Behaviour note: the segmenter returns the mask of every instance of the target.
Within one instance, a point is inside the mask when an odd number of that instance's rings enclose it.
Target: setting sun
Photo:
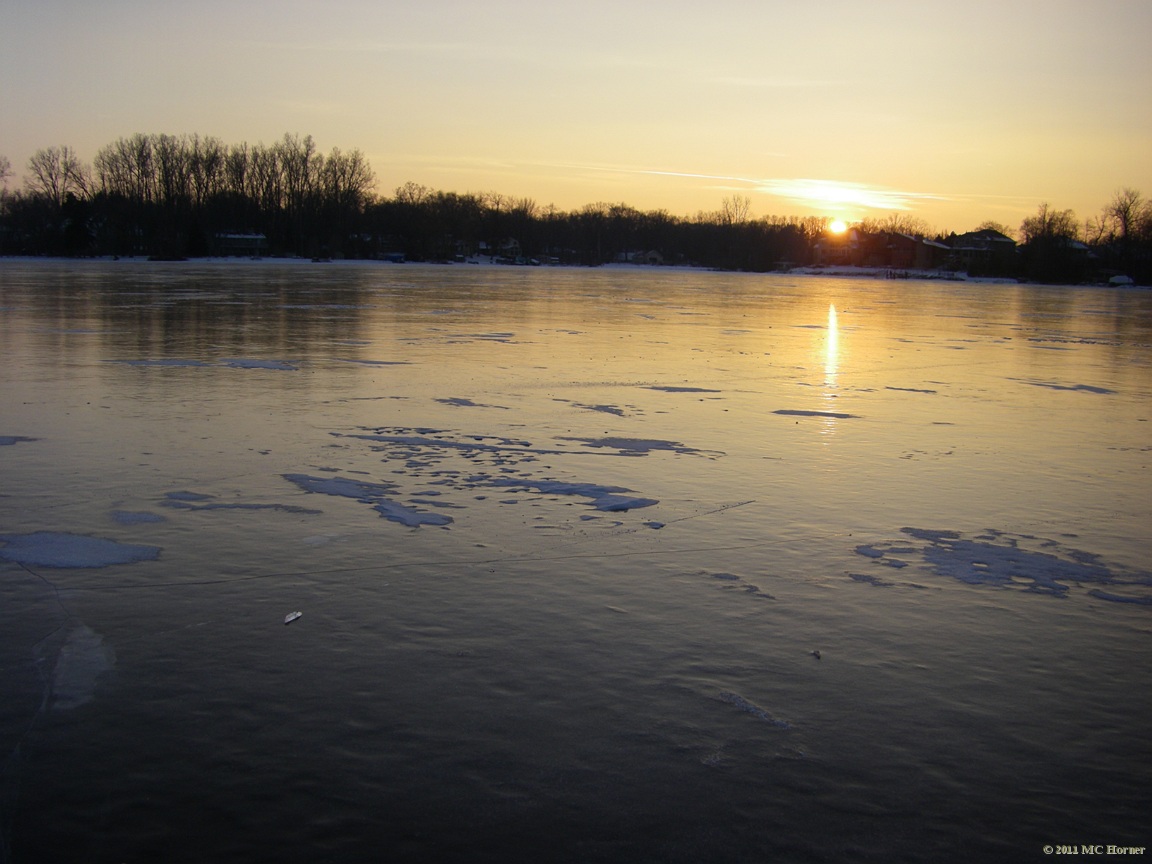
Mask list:
[[[844,233],[847,229],[847,224],[842,220],[836,219],[829,224],[828,229],[831,233],[838,234]]]

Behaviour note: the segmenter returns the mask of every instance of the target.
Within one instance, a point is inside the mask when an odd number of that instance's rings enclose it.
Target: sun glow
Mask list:
[[[829,224],[828,229],[832,234],[841,234],[845,232],[848,226],[843,220],[835,219]]]

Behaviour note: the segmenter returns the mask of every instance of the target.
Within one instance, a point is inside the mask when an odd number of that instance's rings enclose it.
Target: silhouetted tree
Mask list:
[[[1081,235],[1080,226],[1074,212],[1069,209],[1058,211],[1045,202],[1040,204],[1035,215],[1025,218],[1020,226],[1021,250],[1026,275],[1035,280],[1053,282],[1072,282],[1080,280],[1085,274],[1087,262],[1087,248],[1080,240]]]
[[[69,146],[38,149],[29,160],[25,186],[30,195],[42,197],[59,208],[70,194],[78,198],[87,197],[90,189],[90,173]]]

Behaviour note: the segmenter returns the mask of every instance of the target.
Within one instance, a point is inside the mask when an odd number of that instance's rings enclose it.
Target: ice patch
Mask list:
[[[191,491],[182,490],[180,491],[170,492],[165,495],[167,499],[173,501],[181,501],[185,502],[196,501],[203,501],[212,499],[214,496],[207,494],[191,492]]]
[[[1068,391],[1083,392],[1106,395],[1115,394],[1117,391],[1111,389],[1085,384],[1066,385],[1053,382],[1047,382],[1014,378],[1007,379],[1012,380],[1017,382],[1034,386],[1063,391]]]
[[[131,525],[157,523],[168,521],[161,515],[145,511],[138,512],[132,511],[114,510],[111,515],[113,519],[119,524],[124,525]]]
[[[1102,600],[1152,606],[1152,573],[1105,566],[1098,555],[1063,546],[1058,541],[991,530],[970,539],[955,531],[905,527],[901,532],[925,545],[909,545],[907,541],[856,546],[856,552],[872,559],[878,564],[897,568],[909,566],[903,557],[918,557],[931,572],[971,585],[989,586],[1059,597],[1068,597],[1071,589],[1089,583],[1120,588],[1122,593],[1092,589],[1087,594]],[[858,581],[873,581],[867,577],[848,574]]]
[[[362,365],[373,366],[411,365],[410,361],[390,361],[368,360],[341,358],[334,358],[339,362],[353,363]]]
[[[574,483],[552,480],[519,480],[511,478],[491,478],[482,485],[533,489],[544,494],[563,495],[570,495],[589,498],[595,509],[607,512],[619,512],[651,506],[660,502],[656,499],[629,497],[618,494],[633,491],[622,487],[600,485],[588,483]]]
[[[644,389],[673,393],[719,393],[724,391],[714,389],[686,386],[649,386]]]
[[[199,360],[189,359],[169,358],[167,359],[153,359],[106,361],[124,365],[138,367],[207,367],[213,365]]]
[[[135,367],[169,367],[174,368],[187,367],[206,368],[211,367],[216,368],[220,367],[252,369],[261,369],[285,371],[297,371],[299,367],[285,361],[238,358],[226,358],[214,363],[194,359],[166,358],[159,359],[111,360],[106,362]]]
[[[423,525],[443,526],[453,522],[452,517],[415,510],[387,498],[395,489],[395,484],[381,484],[340,477],[324,478],[301,474],[284,474],[283,477],[307,492],[349,497],[362,503],[370,504],[385,519],[412,527]]]
[[[436,402],[457,407],[468,407],[495,408],[503,410],[511,410],[504,406],[492,405],[477,403],[470,399],[461,397],[451,397],[447,398],[439,398],[435,399]]]
[[[730,704],[742,711],[781,729],[791,729],[791,724],[786,721],[773,718],[767,711],[734,692],[724,691],[717,696],[721,701]]]
[[[227,358],[220,361],[221,365],[233,368],[274,370],[281,371],[298,371],[299,367],[285,361],[238,358]]]
[[[859,416],[854,414],[826,411],[790,409],[780,409],[773,412],[778,415],[795,416],[818,417],[841,419],[853,419]]]
[[[0,436],[0,446],[11,446],[19,443],[36,441],[36,438],[23,436]]]
[[[99,678],[112,670],[115,664],[115,652],[104,644],[102,637],[86,626],[80,625],[71,630],[57,657],[50,684],[51,710],[70,710],[89,702],[94,696]]]
[[[684,454],[701,454],[705,451],[683,445],[679,442],[656,439],[646,439],[615,437],[591,438],[558,436],[557,440],[584,442],[585,446],[593,448],[609,448],[618,450],[621,455],[645,455],[653,451],[667,451]]]
[[[0,550],[0,558],[28,565],[58,568],[96,568],[158,559],[162,547],[145,545],[125,544],[102,538],[59,532],[39,531],[27,534],[0,534],[0,541],[5,544]]]

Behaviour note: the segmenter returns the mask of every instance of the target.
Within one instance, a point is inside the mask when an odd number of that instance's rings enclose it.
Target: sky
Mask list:
[[[1042,202],[1092,217],[1124,186],[1152,196],[1152,0],[871,0],[710,0],[486,0],[323,0],[179,0],[0,0],[0,154],[10,158],[15,189],[29,157],[39,148],[68,145],[89,163],[103,146],[136,133],[198,133],[233,143],[271,143],[285,134],[312,135],[321,151],[359,149],[373,165],[381,195],[409,181],[449,192],[496,192],[567,210],[603,201],[685,216],[719,208],[726,196],[748,196],[752,216],[826,215],[850,221],[896,213],[917,216],[939,230],[965,231],[988,219],[1015,227]]]

